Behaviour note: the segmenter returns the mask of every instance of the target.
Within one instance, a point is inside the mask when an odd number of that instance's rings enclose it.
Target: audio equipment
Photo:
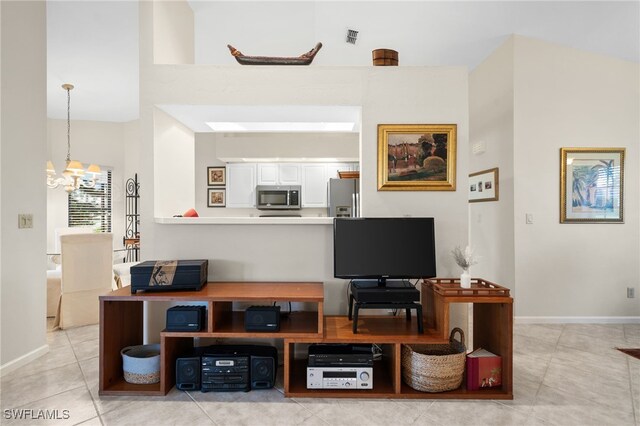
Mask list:
[[[354,367],[373,367],[373,352],[371,344],[311,344],[308,349],[308,367],[343,367],[347,366]]]
[[[307,367],[307,389],[373,389],[373,367]]]
[[[249,374],[249,356],[245,355],[231,354],[225,354],[223,355],[206,355],[201,358],[202,377],[201,392],[216,391],[250,391]]]
[[[213,345],[195,348],[195,353],[200,356],[202,373],[201,388],[203,392],[212,391],[247,391],[251,389],[265,389],[272,388],[275,384],[278,361],[278,353],[276,348],[272,346],[254,345]]]
[[[201,357],[189,357],[187,358],[177,358],[176,363],[176,388],[180,390],[200,390],[201,386]]]
[[[166,331],[180,332],[181,331],[200,331],[206,328],[206,306],[188,305],[181,305],[169,308],[166,313]]]
[[[246,309],[244,322],[246,331],[253,331],[276,332],[280,330],[280,306],[252,306]]]

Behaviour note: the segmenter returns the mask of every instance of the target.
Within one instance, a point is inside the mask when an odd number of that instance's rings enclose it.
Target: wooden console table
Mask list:
[[[346,316],[323,316],[324,295],[322,283],[226,282],[209,282],[201,291],[130,294],[130,288],[124,288],[100,297],[100,358],[99,395],[166,395],[175,384],[175,360],[192,350],[195,337],[226,338],[276,338],[284,340],[284,387],[286,397],[410,398],[467,399],[512,399],[512,299],[507,288],[474,278],[471,289],[461,289],[458,281],[453,279],[433,279],[422,282],[422,305],[425,328],[423,334],[419,333],[417,322],[396,317],[364,316],[359,318],[358,333],[354,333],[352,321]],[[449,308],[451,303],[474,303],[474,348],[482,347],[503,357],[502,387],[467,392],[464,380],[461,388],[448,392],[430,393],[415,391],[401,380],[401,344],[449,343]],[[142,344],[143,326],[143,303],[156,301],[193,302],[206,302],[208,310],[206,330],[201,332],[161,332],[161,383],[150,385],[137,385],[124,382],[120,350],[126,346]],[[370,343],[379,345],[383,352],[383,361],[374,363],[374,387],[369,390],[306,389],[306,357],[301,357],[309,343]],[[280,332],[245,332],[244,327],[244,312],[232,310],[232,302],[260,302],[269,303],[275,301],[310,302],[316,304],[318,310],[309,312],[293,312],[288,319],[281,321]]]

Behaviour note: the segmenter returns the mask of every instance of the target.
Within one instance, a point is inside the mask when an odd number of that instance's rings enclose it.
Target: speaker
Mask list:
[[[277,364],[277,357],[269,356],[255,356],[251,355],[251,372],[250,376],[251,384],[251,389],[267,389],[272,388],[275,384]]]
[[[246,331],[253,331],[276,332],[280,330],[280,306],[252,306],[246,309],[244,322]]]
[[[186,305],[182,305],[178,306],[174,306],[166,311],[166,331],[200,331],[205,328],[206,320],[206,307],[202,306]]]
[[[180,390],[201,390],[201,357],[189,357],[187,358],[177,358],[176,363],[176,388]]]

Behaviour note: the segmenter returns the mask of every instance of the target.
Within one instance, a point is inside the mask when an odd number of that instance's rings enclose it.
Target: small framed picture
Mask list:
[[[212,188],[208,188],[207,203],[207,207],[225,207],[226,203],[226,190],[224,189]]]
[[[469,202],[499,201],[499,169],[497,168],[490,169],[474,173],[469,175],[470,181]]]
[[[225,167],[223,166],[221,167],[207,167],[207,176],[208,186],[224,186],[226,183]]]

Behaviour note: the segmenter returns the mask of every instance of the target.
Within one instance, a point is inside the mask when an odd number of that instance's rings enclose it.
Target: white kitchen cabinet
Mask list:
[[[327,184],[328,180],[327,175],[327,165],[324,163],[319,163],[315,164],[303,164],[301,168],[302,172],[302,207],[327,207]]]
[[[300,170],[300,164],[296,163],[257,163],[257,179],[258,185],[301,185]]]
[[[226,207],[231,208],[248,208],[255,207],[256,196],[255,192],[256,182],[256,163],[229,163],[226,168],[227,178],[226,197],[227,195]]]

